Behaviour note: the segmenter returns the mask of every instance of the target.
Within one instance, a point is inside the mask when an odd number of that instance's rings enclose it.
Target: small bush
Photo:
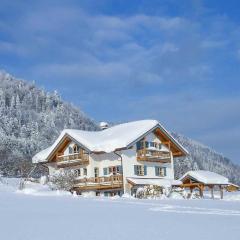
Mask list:
[[[52,186],[51,186],[53,189],[69,191],[74,187],[75,178],[76,178],[75,174],[71,171],[61,171],[50,177],[50,182]]]
[[[168,195],[168,193],[169,191],[163,187],[155,185],[146,185],[146,186],[138,188],[136,192],[136,197],[141,199],[146,198],[158,198],[163,196],[164,195]]]

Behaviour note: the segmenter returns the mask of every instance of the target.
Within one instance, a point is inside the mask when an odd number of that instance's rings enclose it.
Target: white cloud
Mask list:
[[[219,40],[221,41],[215,40],[203,40],[202,44],[200,45],[204,48],[218,48],[225,47],[228,43],[228,41],[227,40],[223,41]]]
[[[0,41],[0,52],[3,53],[9,53],[11,54],[24,56],[25,54],[25,56],[29,54],[29,50],[26,48],[22,46],[19,46],[18,44],[11,42],[4,41]]]

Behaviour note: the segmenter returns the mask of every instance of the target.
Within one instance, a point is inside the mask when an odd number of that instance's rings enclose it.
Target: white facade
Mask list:
[[[81,166],[65,167],[63,169],[75,170],[80,169],[80,174],[79,179],[84,178],[92,178],[96,177],[93,169],[98,168],[99,172],[99,177],[105,176],[109,176],[112,174],[104,174],[104,168],[116,166],[122,166],[123,184],[125,193],[130,193],[129,185],[127,179],[130,178],[148,178],[152,179],[159,178],[159,176],[156,176],[155,167],[159,167],[166,168],[166,175],[160,178],[165,179],[174,180],[173,162],[173,158],[171,152],[171,162],[169,163],[154,162],[142,161],[137,161],[137,152],[136,143],[129,149],[116,152],[121,155],[120,157],[113,152],[109,153],[105,153],[97,154],[93,153],[89,155],[89,164]],[[142,176],[138,176],[134,171],[134,165],[139,165],[146,166],[147,172],[146,170],[146,175]],[[48,163],[49,170],[49,174],[52,175],[61,169],[56,164]],[[162,143],[152,132],[146,136],[146,141],[151,142]],[[69,147],[73,147],[76,143],[72,141],[66,148],[63,155],[69,155]],[[84,175],[84,168],[87,168],[87,173],[88,174]],[[165,146],[161,146],[165,151],[169,151]],[[122,157],[122,161],[121,161],[121,157]]]

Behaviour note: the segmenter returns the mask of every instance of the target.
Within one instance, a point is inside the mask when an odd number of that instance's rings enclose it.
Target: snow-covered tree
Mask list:
[[[57,92],[49,93],[36,87],[34,83],[25,82],[24,80],[19,80],[0,70],[0,169],[3,175],[24,175],[28,165],[31,163],[31,157],[37,152],[49,146],[64,128],[70,128],[94,130],[98,129],[97,125],[81,111],[72,105],[61,100],[61,98]]]

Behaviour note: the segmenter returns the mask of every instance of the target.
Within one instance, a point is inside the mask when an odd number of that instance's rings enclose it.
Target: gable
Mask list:
[[[186,176],[181,180],[183,184],[200,183],[202,183],[196,179],[192,178],[192,177],[188,175]]]
[[[164,146],[172,152],[174,158],[175,157],[179,157],[186,156],[188,153],[171,135],[164,129],[159,125],[157,125],[157,126],[150,130],[130,144],[128,147],[132,146],[137,142],[144,138],[151,136],[151,134],[157,137]]]
[[[87,148],[77,141],[70,136],[66,134],[65,134],[47,158],[48,161],[56,161],[57,157],[57,155],[64,155],[65,150],[71,145],[69,144],[75,144],[79,146],[85,150],[89,152],[89,150]]]
[[[169,134],[164,133],[160,128],[156,128],[154,132],[155,135],[160,139],[161,143],[165,145],[172,153],[174,158],[175,157],[179,157],[186,156],[188,154],[184,148]]]

